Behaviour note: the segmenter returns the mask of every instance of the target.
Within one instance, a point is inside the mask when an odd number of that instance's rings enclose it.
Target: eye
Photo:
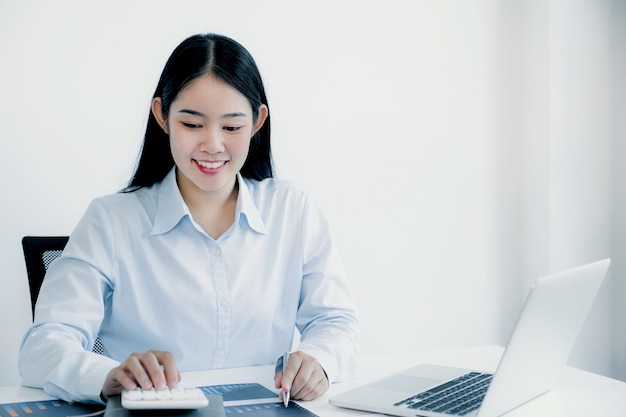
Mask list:
[[[202,127],[200,124],[188,122],[182,122],[182,124],[186,127],[190,129],[197,129]]]
[[[242,128],[242,126],[224,126],[224,128],[223,129],[229,132],[235,132]]]

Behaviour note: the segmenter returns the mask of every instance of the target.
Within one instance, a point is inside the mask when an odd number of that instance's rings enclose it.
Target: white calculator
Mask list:
[[[131,391],[123,390],[121,396],[121,403],[124,408],[131,410],[189,410],[202,408],[208,406],[209,401],[200,388],[186,388],[178,387],[171,389],[157,390],[153,389],[145,390],[138,388]]]

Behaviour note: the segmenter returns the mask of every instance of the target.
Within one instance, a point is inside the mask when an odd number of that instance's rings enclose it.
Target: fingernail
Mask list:
[[[157,390],[163,390],[167,387],[165,383],[166,382],[159,382],[157,385]]]

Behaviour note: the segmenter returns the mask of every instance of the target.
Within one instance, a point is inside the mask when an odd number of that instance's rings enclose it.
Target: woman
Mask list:
[[[270,364],[292,347],[295,328],[301,333],[301,341],[290,357],[286,370],[275,375],[276,387],[300,400],[311,400],[325,392],[332,381],[353,376],[358,338],[357,320],[348,284],[324,217],[304,192],[290,183],[273,179],[270,142],[270,113],[260,74],[252,57],[240,44],[222,35],[192,35],[175,49],[166,64],[152,100],[151,111],[137,168],[125,191],[94,200],[72,234],[62,256],[50,266],[37,303],[34,323],[25,335],[20,352],[19,365],[24,385],[42,388],[51,395],[70,401],[101,402],[125,389],[176,387],[183,371]],[[104,355],[90,352],[98,336],[104,346]]]

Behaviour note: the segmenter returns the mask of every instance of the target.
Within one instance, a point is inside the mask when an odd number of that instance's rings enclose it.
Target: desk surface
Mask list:
[[[626,416],[626,383],[567,366],[557,386],[549,392],[507,414],[512,417],[530,416],[534,417],[541,416]],[[328,393],[313,401],[299,403],[321,417],[362,416],[373,416],[374,414],[338,408],[329,404],[327,399],[332,395],[420,363],[433,363],[490,371],[494,371],[504,349],[495,347],[468,348],[387,356],[374,356],[361,358],[359,376],[354,380],[333,384]],[[273,366],[252,367],[185,373],[183,379],[184,384],[198,386],[233,383],[258,382],[273,390]],[[50,399],[40,390],[21,387],[0,387],[0,403],[4,403]]]

